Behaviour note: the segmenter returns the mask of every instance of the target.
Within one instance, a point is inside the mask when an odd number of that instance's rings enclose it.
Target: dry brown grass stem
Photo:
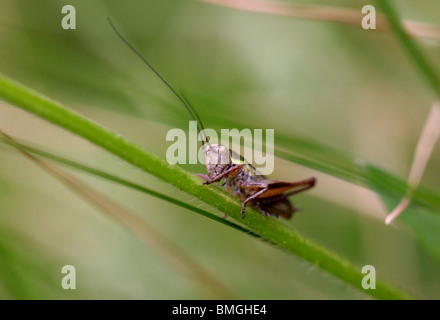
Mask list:
[[[355,10],[346,8],[314,5],[302,5],[272,1],[258,0],[199,0],[199,1],[231,8],[251,12],[304,19],[347,24],[351,26],[361,28],[361,23],[362,19],[365,15],[361,13],[361,10]],[[409,20],[404,20],[403,23],[407,32],[412,36],[435,39],[440,39],[440,26]],[[386,18],[381,14],[376,14],[376,31],[389,32],[389,26]]]

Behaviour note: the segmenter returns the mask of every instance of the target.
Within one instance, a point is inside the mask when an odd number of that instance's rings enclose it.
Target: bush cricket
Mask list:
[[[202,136],[204,132],[204,127],[198,115],[195,110],[157,71],[118,31],[109,18],[108,19],[111,27],[118,37],[148,66],[182,103],[189,113],[192,119],[197,122],[197,128],[201,141],[206,160],[207,175],[203,174],[195,174],[206,181],[203,184],[207,185],[224,180],[222,185],[230,193],[242,201],[241,213],[243,218],[245,218],[245,210],[248,203],[254,206],[262,213],[267,216],[280,216],[289,219],[297,209],[293,206],[288,197],[311,188],[315,185],[316,179],[313,177],[294,182],[269,179],[262,175],[257,174],[257,169],[249,163],[242,157],[226,147],[219,144],[210,144],[206,135]]]

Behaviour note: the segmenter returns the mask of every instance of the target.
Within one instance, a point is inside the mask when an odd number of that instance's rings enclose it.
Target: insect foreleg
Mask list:
[[[195,175],[201,178],[206,181],[209,181],[210,180],[208,175],[197,173]]]
[[[234,164],[228,169],[216,175],[212,178],[210,178],[203,183],[204,185],[208,185],[213,183],[219,181],[226,176],[232,174],[232,173],[236,173],[243,167],[240,165],[236,165]]]

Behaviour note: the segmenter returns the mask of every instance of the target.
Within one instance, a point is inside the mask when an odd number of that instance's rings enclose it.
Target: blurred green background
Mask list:
[[[0,14],[0,72],[59,101],[164,158],[169,143],[165,139],[166,132],[173,127],[187,129],[189,116],[168,90],[116,37],[106,20],[108,16],[135,47],[147,57],[163,76],[190,99],[208,128],[275,128],[275,134],[328,146],[353,159],[365,159],[403,179],[407,178],[416,144],[434,97],[392,35],[338,24],[251,13],[189,0],[134,1],[98,0],[83,1],[19,0],[2,0]],[[11,148],[0,144],[0,299],[199,299],[205,297],[129,232],[86,202]],[[65,169],[96,189],[127,207],[178,243],[200,263],[243,299],[365,299],[369,296],[348,286],[314,266],[246,235],[163,201],[77,171]],[[422,298],[440,299],[440,268],[438,263],[420,247],[411,231],[398,223],[388,226],[382,223],[387,211],[376,194],[365,188],[278,158],[272,178],[295,180],[315,175],[319,182],[315,189],[291,199],[303,210],[287,223],[304,235],[360,266],[374,265],[378,276]],[[0,101],[0,129],[52,152],[113,173],[196,205],[201,203],[75,136]],[[432,23],[440,22],[440,1],[394,1],[403,18]],[[440,149],[437,145],[421,184],[433,190],[440,190]],[[72,264],[77,270],[77,290],[62,290],[61,267]],[[76,7],[76,30],[63,30],[61,9],[66,3]],[[420,43],[435,65],[439,68],[440,40],[420,39]],[[372,1],[290,1],[294,3],[330,5],[358,9]],[[203,165],[183,166],[193,172],[205,172]]]

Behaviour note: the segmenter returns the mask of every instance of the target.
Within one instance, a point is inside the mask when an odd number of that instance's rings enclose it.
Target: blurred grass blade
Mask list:
[[[397,222],[401,222],[410,229],[423,249],[434,258],[437,263],[440,263],[440,214],[432,208],[424,206],[423,207],[414,203],[408,207],[406,211],[401,214]],[[393,177],[382,170],[370,165],[366,165],[365,168],[368,173],[377,179],[370,179],[370,187],[378,193],[389,211],[398,203],[401,198],[402,194],[405,190],[398,191],[394,188],[389,188],[381,181],[393,181]]]
[[[424,171],[433,149],[440,135],[440,102],[437,101],[432,107],[427,120],[424,126],[420,139],[418,143],[414,157],[414,161],[409,174],[409,178],[408,183],[410,187],[414,188],[419,185]]]
[[[283,148],[276,148],[276,155],[289,161],[320,171],[348,182],[363,186],[372,187],[370,186],[378,184],[385,188],[390,189],[390,191],[397,192],[403,196],[408,188],[407,182],[387,172],[387,178],[379,181],[376,175],[365,169],[362,161],[356,161],[347,156],[343,156],[336,151],[328,148],[321,148],[321,156],[313,156],[313,147],[309,149],[305,144],[298,143],[292,139],[287,138],[280,143]],[[439,192],[422,186],[419,186],[414,192],[412,198],[417,204],[440,209],[440,196]],[[289,150],[296,150],[294,152]]]
[[[192,174],[178,167],[124,139],[118,134],[111,131],[51,100],[7,78],[0,76],[0,97],[14,105],[38,116],[80,136],[101,147],[135,166],[148,172],[216,208],[233,218],[241,222],[247,227],[253,230],[261,236],[270,240],[286,251],[294,254],[308,261],[356,288],[362,290],[361,283],[364,276],[361,272],[361,268],[355,265],[306,238],[285,224],[277,220],[263,215],[253,208],[248,208],[246,218],[241,220],[241,201],[217,187],[201,185],[201,180]],[[376,279],[376,290],[367,290],[362,292],[378,299],[404,299],[411,298],[408,294],[392,286],[380,279]]]
[[[348,157],[343,156],[335,150],[321,146],[309,145],[303,143],[298,140],[280,136],[276,138],[277,140],[276,155],[287,160],[315,170],[323,172],[349,182],[358,183],[362,182],[365,178],[364,173],[353,160]]]
[[[37,293],[41,296],[42,292],[38,292],[31,286],[29,284],[17,271],[23,262],[20,256],[9,247],[7,242],[5,240],[4,234],[2,234],[2,238],[0,240],[0,278],[2,282],[2,286],[4,286],[8,292],[12,297],[11,298],[24,300],[27,299],[31,299],[37,295]],[[30,271],[34,271],[34,269],[29,267]],[[29,261],[26,261],[25,264],[29,264]]]
[[[7,224],[0,225],[0,280],[1,300],[7,300],[11,299],[20,300],[28,300],[35,299],[42,300],[53,299],[52,289],[59,286],[60,282],[59,273],[47,272],[54,269],[48,268],[48,262],[54,258],[48,255],[47,247],[42,248],[40,243],[27,233],[19,231]],[[71,292],[70,298],[75,299],[77,292]]]
[[[389,0],[376,0],[388,18],[392,30],[398,41],[399,41],[411,60],[424,77],[427,83],[435,93],[438,99],[440,97],[440,78],[433,64],[429,62],[427,58],[412,38],[407,34],[401,21],[395,9]]]
[[[364,15],[360,10],[355,10],[342,7],[317,5],[316,4],[308,5],[296,4],[277,1],[253,0],[198,0],[203,2],[251,12],[275,15],[284,16],[302,19],[341,23],[355,27],[361,28],[361,22]],[[404,23],[405,30],[414,36],[431,38],[436,39],[440,39],[440,26],[413,21],[406,20]],[[381,31],[389,31],[389,26],[384,16],[377,14],[376,21],[376,30]]]
[[[263,238],[259,235],[252,231],[231,221],[225,219],[191,204],[181,201],[140,185],[114,175],[68,159],[61,157],[23,143],[15,138],[11,140],[0,138],[0,142],[7,144],[14,147],[19,147],[24,151],[29,152],[65,165],[102,178],[141,192],[163,200],[181,207],[195,212],[215,221],[219,222],[235,229],[246,233],[254,237],[273,245],[277,245],[268,239]]]
[[[440,135],[440,103],[436,102],[432,107],[416,148],[412,165],[410,171],[408,181],[408,189],[405,196],[401,201],[386,218],[385,223],[389,224],[405,210],[409,204],[413,195],[414,191],[420,183],[424,171],[436,143]]]
[[[15,148],[34,163],[53,176],[59,181],[71,190],[98,208],[123,225],[170,265],[179,273],[189,280],[191,284],[203,294],[206,298],[215,299],[229,299],[237,297],[229,289],[212,274],[201,266],[189,255],[170,239],[155,229],[139,217],[88,186],[64,171],[46,163],[24,150],[19,144],[6,134],[0,130],[0,134],[10,141],[14,143]]]
[[[389,0],[376,0],[382,10],[387,16],[393,32],[397,39],[401,44],[410,59],[419,71],[429,87],[434,92],[438,99],[440,99],[440,77],[434,65],[428,59],[412,38],[407,34],[397,13],[397,12]],[[416,214],[411,210],[405,215],[405,220],[410,228],[415,232],[422,245],[438,259],[437,252],[433,247],[438,246],[440,238],[436,237],[440,232],[439,226],[436,222],[439,216],[437,212],[432,212],[427,208],[425,208],[429,214],[429,219],[423,220],[426,215]],[[419,172],[415,171],[410,174],[410,183],[417,182],[416,176]],[[440,201],[439,197],[430,198],[437,203],[437,209]],[[375,181],[370,181],[376,188],[380,189],[378,185],[373,182]],[[414,199],[419,194],[417,189],[414,193]],[[382,198],[385,191],[381,188]],[[434,128],[433,133],[436,134],[436,128]],[[434,103],[434,112],[437,111]],[[405,203],[399,205],[403,208]],[[434,228],[435,232],[429,232]],[[393,208],[387,207],[390,211]],[[396,215],[397,210],[392,214]],[[397,202],[393,202],[395,207]],[[408,200],[403,201],[408,202]]]

